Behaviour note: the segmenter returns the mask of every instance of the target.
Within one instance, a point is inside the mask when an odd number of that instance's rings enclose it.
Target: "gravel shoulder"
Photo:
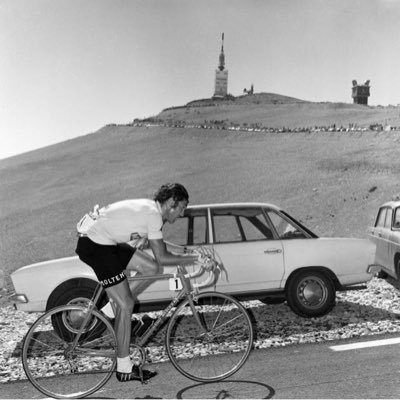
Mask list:
[[[400,291],[383,279],[374,278],[367,285],[367,289],[337,293],[337,306],[325,317],[307,319],[298,316],[292,312],[286,304],[274,305],[265,305],[257,300],[243,303],[253,316],[256,329],[255,349],[257,349],[345,339],[380,334],[400,332]],[[16,310],[6,301],[0,299],[0,383],[3,383],[26,379],[22,366],[20,355],[23,338],[30,326],[40,314],[34,313],[30,314]],[[161,330],[149,346],[158,347],[159,343],[163,340]],[[165,359],[153,356],[150,348],[150,362],[157,362]]]

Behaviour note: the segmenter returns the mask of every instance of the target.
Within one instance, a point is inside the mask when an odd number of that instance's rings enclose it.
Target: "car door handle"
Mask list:
[[[282,250],[280,249],[268,249],[263,251],[265,252],[263,253],[267,254],[282,253]]]

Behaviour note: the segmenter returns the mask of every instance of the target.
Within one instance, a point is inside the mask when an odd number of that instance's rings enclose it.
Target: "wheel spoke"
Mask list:
[[[214,292],[199,294],[198,303],[202,305],[194,308],[208,332],[204,332],[203,327],[199,325],[192,313],[188,313],[187,303],[182,304],[171,317],[167,330],[166,346],[168,354],[173,364],[182,374],[197,381],[208,382],[221,380],[231,375],[239,369],[246,360],[252,347],[253,333],[251,322],[245,309],[234,299],[224,294]],[[241,335],[240,342],[235,337],[232,341],[229,337],[240,331]]]

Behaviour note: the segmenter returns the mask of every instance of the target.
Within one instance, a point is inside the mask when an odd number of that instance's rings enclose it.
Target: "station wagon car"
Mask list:
[[[400,200],[385,202],[379,209],[373,227],[368,228],[368,233],[370,238],[376,245],[376,254],[374,264],[371,269],[379,273],[380,271],[382,277],[389,276],[398,281],[400,280]]]
[[[263,203],[232,203],[189,206],[182,217],[173,224],[166,224],[162,230],[166,241],[189,248],[201,245],[210,247],[215,253],[227,275],[222,274],[215,286],[207,289],[228,293],[241,300],[258,299],[266,303],[281,302],[286,300],[291,309],[300,316],[315,317],[328,313],[335,305],[336,291],[351,289],[372,279],[372,274],[367,273],[367,267],[374,261],[375,245],[367,239],[345,238],[320,238],[301,223],[277,206]],[[43,311],[62,304],[78,302],[91,297],[97,281],[92,269],[75,256],[28,265],[17,270],[11,276],[16,293],[13,298],[18,309],[28,311]],[[167,281],[161,280],[151,284],[138,298],[138,306],[141,311],[157,309],[169,302],[174,293],[169,290]],[[171,267],[165,267],[165,273],[173,272]]]

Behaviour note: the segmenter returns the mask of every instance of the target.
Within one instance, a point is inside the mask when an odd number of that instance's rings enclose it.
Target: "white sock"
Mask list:
[[[118,372],[127,373],[131,373],[132,371],[133,364],[130,358],[130,356],[128,356],[121,358],[117,357],[117,370]]]
[[[115,317],[113,309],[111,303],[111,299],[105,306],[101,308],[101,310],[106,316],[110,318],[114,318]]]

